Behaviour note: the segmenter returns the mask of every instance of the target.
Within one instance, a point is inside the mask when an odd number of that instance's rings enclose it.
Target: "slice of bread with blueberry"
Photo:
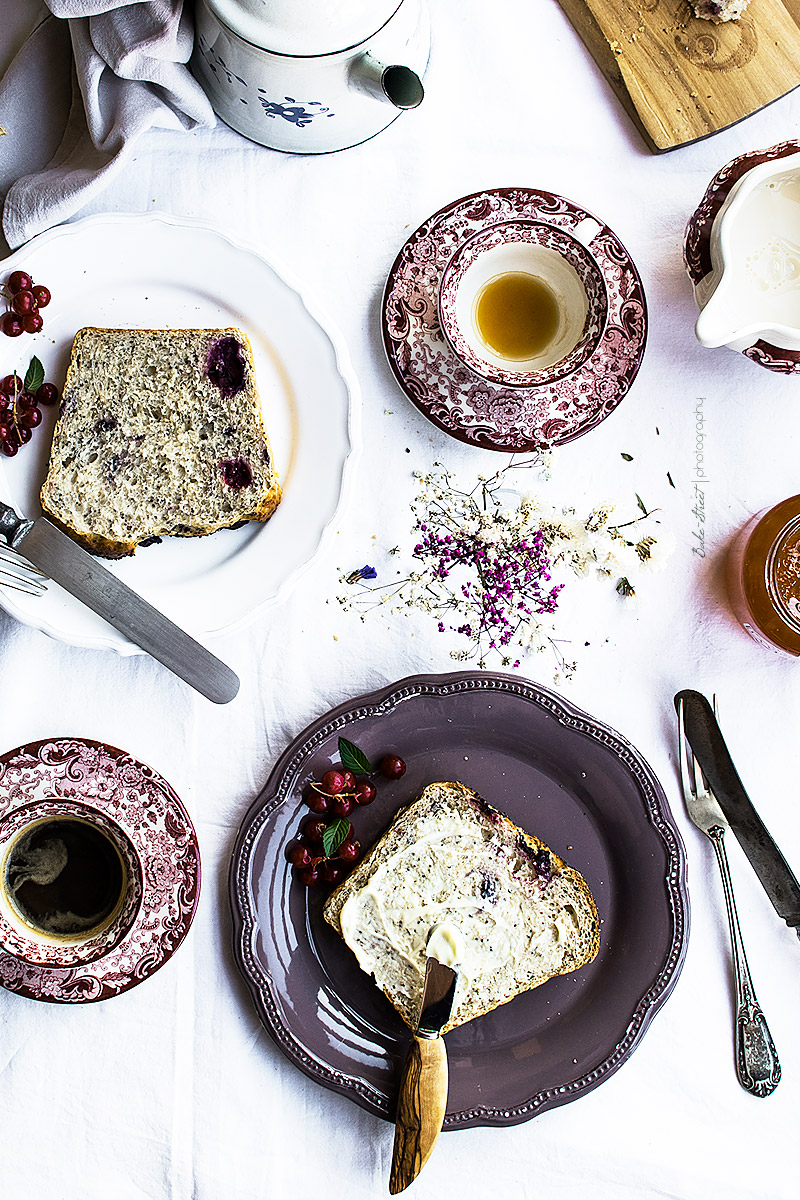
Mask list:
[[[250,520],[266,521],[274,512],[282,496],[258,397],[252,351],[246,335],[237,328],[155,330],[81,328],[74,340],[41,501],[44,515],[95,554],[113,559],[132,554],[136,547],[168,536],[197,537]]]

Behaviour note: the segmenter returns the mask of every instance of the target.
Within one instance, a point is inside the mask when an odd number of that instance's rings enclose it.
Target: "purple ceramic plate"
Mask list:
[[[308,1075],[381,1117],[392,1120],[399,1077],[410,1031],[321,915],[327,889],[306,890],[293,881],[284,851],[308,811],[302,801],[303,786],[338,759],[338,737],[354,741],[373,762],[389,751],[402,755],[409,767],[400,782],[379,782],[376,802],[352,814],[358,838],[367,846],[384,830],[394,813],[434,780],[460,780],[545,842],[586,877],[601,916],[601,948],[595,961],[572,975],[559,977],[447,1035],[450,1083],[445,1129],[515,1124],[574,1099],[603,1082],[630,1055],[677,980],[685,953],[689,919],[684,850],[660,785],[639,753],[619,735],[546,689],[511,676],[473,672],[409,678],[336,708],[309,726],[285,751],[244,821],[234,849],[230,879],[236,958],[266,1029],[285,1054]]]
[[[629,389],[638,372],[645,348],[647,321],[645,297],[639,275],[627,251],[610,228],[576,203],[548,192],[527,188],[500,188],[477,193],[455,201],[429,218],[405,243],[389,273],[382,304],[383,339],[390,366],[407,397],[433,424],[463,442],[503,452],[531,451],[568,442],[588,432],[614,411]],[[468,238],[491,226],[519,220],[548,224],[569,233],[585,220],[598,225],[589,250],[602,274],[608,300],[608,317],[597,347],[587,361],[567,377],[532,387],[510,387],[492,382],[474,373],[457,357],[442,333],[438,312],[441,276],[453,255]]]
[[[786,141],[765,150],[749,152],[734,159],[723,167],[712,179],[700,204],[689,220],[685,233],[684,246],[684,260],[688,274],[695,287],[713,271],[710,247],[714,221],[734,185],[751,169],[765,162],[782,158],[800,152],[800,141]],[[770,370],[784,374],[800,372],[800,351],[778,347],[760,339],[751,346],[742,350],[742,354]]]
[[[64,1003],[92,1002],[111,998],[148,978],[171,958],[189,931],[196,909],[200,885],[200,860],[196,834],[187,811],[171,787],[157,772],[120,750],[98,742],[75,738],[59,738],[28,744],[0,756],[0,819],[6,823],[18,810],[48,802],[78,802],[112,821],[126,836],[141,864],[141,887],[137,913],[126,935],[96,960],[67,967],[34,964],[0,951],[0,985],[32,999]]]

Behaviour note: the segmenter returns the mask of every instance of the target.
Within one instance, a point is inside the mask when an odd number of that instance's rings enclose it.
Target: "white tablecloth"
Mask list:
[[[593,1093],[517,1127],[445,1134],[413,1194],[481,1200],[488,1194],[604,1200],[787,1200],[797,1194],[796,1134],[800,1097],[800,943],[775,914],[732,837],[730,853],[752,974],[782,1060],[784,1077],[773,1097],[755,1100],[736,1083],[732,1059],[732,982],[722,894],[710,846],[687,821],[677,786],[673,692],[684,686],[717,693],[734,760],[765,821],[794,867],[800,871],[798,666],[750,642],[731,617],[720,574],[724,545],[749,514],[797,492],[798,381],[770,373],[729,350],[704,351],[693,338],[695,306],[680,255],[684,226],[714,172],[735,155],[799,135],[800,96],[792,94],[726,132],[662,157],[649,153],[554,0],[504,0],[433,5],[433,48],[423,105],[359,148],[327,157],[289,157],[260,148],[223,126],[190,134],[163,130],[147,134],[120,176],[86,211],[183,213],[232,230],[286,267],[343,332],[363,391],[363,450],[350,500],[327,547],[289,600],[214,646],[242,675],[240,697],[223,709],[206,703],[148,658],[69,648],[0,614],[2,749],[51,735],[75,734],[119,745],[165,774],[190,809],[203,851],[204,885],[195,924],[176,957],[149,981],[104,1004],[62,1007],[1,993],[0,1105],[4,1194],[24,1199],[251,1200],[255,1197],[370,1197],[386,1194],[393,1128],[297,1072],[264,1033],[232,961],[226,871],[236,829],[284,746],[311,720],[342,700],[415,672],[451,670],[448,648],[426,616],[362,622],[336,605],[337,568],[359,566],[409,538],[411,472],[441,459],[468,478],[497,466],[497,456],[460,445],[426,422],[399,391],[382,356],[378,301],[388,269],[408,233],[447,201],[488,186],[536,185],[575,199],[608,222],[629,249],[643,277],[651,316],[644,366],[629,395],[598,429],[556,454],[551,485],[558,495],[657,504],[677,543],[667,572],[651,580],[635,607],[602,603],[590,585],[563,635],[593,642],[563,694],[631,739],[657,771],[687,845],[693,923],[686,964],[675,991],[628,1062]],[[706,424],[705,558],[698,557],[694,508],[695,410],[700,397]],[[36,0],[2,0],[7,59],[40,12]],[[524,661],[520,673],[551,684],[548,661]]]

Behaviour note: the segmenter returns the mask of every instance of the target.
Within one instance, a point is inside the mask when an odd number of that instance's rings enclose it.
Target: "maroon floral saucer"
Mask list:
[[[695,288],[701,287],[713,270],[710,247],[714,221],[733,187],[749,170],[763,163],[796,154],[800,151],[800,141],[786,141],[764,150],[748,152],[730,161],[713,177],[698,207],[689,219],[684,239],[684,259],[687,271]],[[772,371],[786,374],[800,372],[800,351],[777,347],[762,340],[742,350],[743,355]]]
[[[500,188],[477,193],[455,201],[428,219],[405,243],[389,273],[382,305],[383,339],[390,365],[407,398],[431,421],[451,436],[472,445],[504,452],[528,451],[564,444],[588,432],[614,411],[637,375],[645,348],[647,320],[644,290],[632,260],[615,234],[579,205],[549,192],[526,188]],[[590,250],[603,276],[608,298],[608,317],[596,350],[575,372],[564,378],[532,387],[510,387],[493,383],[473,372],[458,359],[443,334],[439,320],[438,303],[440,281],[451,257],[468,238],[491,226],[514,219],[546,223],[570,232],[586,219],[599,225]]]
[[[99,823],[117,826],[129,843],[141,869],[131,873],[135,893],[128,899],[139,908],[120,940],[112,940],[105,953],[91,961],[78,961],[67,967],[27,961],[0,951],[0,985],[32,999],[62,1003],[99,1001],[121,993],[148,978],[170,958],[186,936],[194,916],[200,889],[200,857],[196,834],[188,814],[172,788],[157,772],[120,750],[97,742],[76,738],[61,738],[31,743],[0,756],[0,828],[27,818],[24,813],[80,806],[83,812],[97,811]]]

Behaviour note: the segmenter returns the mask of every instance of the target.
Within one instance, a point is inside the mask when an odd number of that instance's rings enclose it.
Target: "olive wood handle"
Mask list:
[[[413,1182],[430,1156],[440,1133],[445,1115],[448,1091],[448,1067],[445,1043],[441,1037],[426,1039],[414,1035],[403,1070],[398,1101],[389,1191],[392,1196],[401,1192]]]

